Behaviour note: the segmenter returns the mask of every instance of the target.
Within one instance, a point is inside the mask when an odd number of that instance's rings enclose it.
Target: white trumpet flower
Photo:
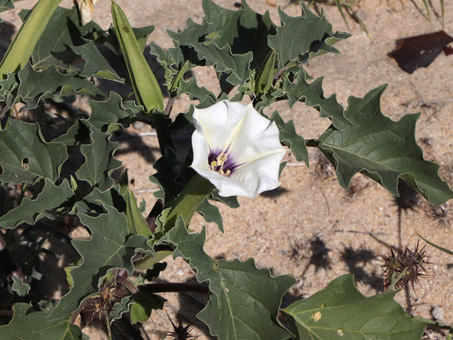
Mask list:
[[[192,168],[203,177],[207,179],[219,190],[219,194],[224,197],[235,196],[243,196],[253,198],[265,191],[274,189],[280,185],[278,179],[280,163],[286,151],[280,143],[278,129],[275,123],[260,115],[252,106],[228,101],[222,101],[204,109],[195,109],[193,116],[196,129],[192,136],[193,158]]]

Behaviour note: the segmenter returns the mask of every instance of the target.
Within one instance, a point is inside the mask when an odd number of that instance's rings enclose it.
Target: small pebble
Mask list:
[[[432,308],[431,313],[432,317],[436,320],[443,320],[444,316],[444,312],[443,309],[437,306],[436,306]]]
[[[133,123],[133,127],[138,130],[141,130],[145,128],[145,124],[143,122],[137,121]]]

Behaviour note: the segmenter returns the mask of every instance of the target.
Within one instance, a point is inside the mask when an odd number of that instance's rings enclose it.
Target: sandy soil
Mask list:
[[[289,166],[282,173],[280,189],[252,200],[240,199],[241,207],[235,210],[220,206],[224,219],[225,234],[220,233],[215,225],[208,225],[205,250],[209,255],[228,259],[253,257],[259,266],[270,267],[274,274],[290,274],[299,280],[288,299],[308,296],[323,288],[329,281],[342,274],[351,273],[356,275],[358,288],[367,296],[383,291],[382,257],[389,254],[391,246],[414,247],[419,240],[417,233],[424,235],[434,242],[453,249],[453,236],[451,223],[453,209],[451,201],[444,206],[447,216],[434,215],[431,207],[420,197],[410,209],[400,209],[394,198],[376,183],[362,176],[356,176],[349,192],[340,187],[331,168],[325,165],[316,150],[310,150],[310,168],[300,164],[288,153]],[[324,85],[326,96],[336,92],[340,103],[346,106],[348,96],[363,96],[370,90],[386,82],[388,87],[382,98],[382,112],[396,120],[409,113],[422,112],[417,125],[417,139],[425,152],[425,158],[437,161],[441,165],[440,175],[453,186],[453,90],[450,83],[453,78],[453,56],[448,57],[442,54],[427,68],[419,69],[410,75],[401,70],[393,59],[386,55],[394,49],[396,39],[441,30],[440,21],[434,18],[431,26],[410,1],[387,1],[365,0],[360,2],[360,13],[368,28],[368,37],[352,19],[348,30],[335,6],[324,6],[325,14],[336,30],[350,31],[353,36],[336,45],[342,54],[330,54],[314,59],[306,68],[313,77],[325,76]],[[396,299],[413,314],[429,318],[434,307],[440,307],[444,313],[443,320],[453,324],[453,258],[429,246],[425,249],[429,256],[426,275],[415,288],[400,292]],[[169,48],[173,44],[166,34],[166,29],[183,28],[187,18],[192,17],[196,22],[202,18],[201,0],[188,1],[138,0],[130,1],[118,0],[134,26],[155,25],[156,29],[149,40]],[[133,190],[146,201],[149,210],[155,202],[151,192],[156,188],[147,179],[154,171],[153,162],[160,157],[156,141],[151,137],[145,137],[139,142],[123,143],[118,154],[134,181]],[[166,338],[163,332],[173,330],[166,313],[176,321],[175,312],[179,311],[187,321],[192,322],[196,313],[202,306],[203,298],[196,296],[179,296],[167,294],[169,301],[165,310],[153,312],[152,319],[144,326],[152,340]],[[285,119],[294,119],[297,130],[306,138],[316,138],[328,125],[328,121],[320,119],[317,112],[301,103],[289,109],[285,103],[278,103],[268,110],[278,109]],[[192,276],[190,269],[182,260],[167,259],[169,266],[162,278],[171,281],[184,281]],[[109,1],[100,1],[96,7],[96,20],[105,28],[110,24]],[[269,5],[265,0],[250,0],[249,5],[258,12],[269,10],[274,21],[278,22],[277,7]],[[216,91],[215,75],[207,70],[196,70],[198,82]],[[453,35],[453,3],[446,1],[445,31]],[[200,335],[197,339],[207,339],[206,330],[197,321],[191,335]],[[173,113],[182,112],[189,106],[186,97],[177,100]],[[235,8],[232,0],[216,0],[217,4],[229,8]],[[290,6],[285,9],[292,16],[300,13],[299,6]],[[191,227],[198,231],[204,223],[198,216]],[[135,132],[149,132],[150,128],[136,125]],[[18,8],[28,8],[31,1],[17,2]],[[273,0],[275,5],[284,5],[287,1]],[[103,339],[103,335],[98,333],[97,337]]]

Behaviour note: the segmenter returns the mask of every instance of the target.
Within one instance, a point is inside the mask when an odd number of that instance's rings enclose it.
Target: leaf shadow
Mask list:
[[[204,308],[208,301],[208,295],[204,294],[182,292],[178,294],[178,300],[180,307],[177,313],[177,319],[181,318],[186,321],[187,324],[193,323],[193,328],[195,328],[199,333],[204,335],[208,340],[214,340],[218,338],[210,335],[208,327],[201,321],[195,316]],[[185,283],[197,283],[195,277],[190,277],[183,282]]]
[[[340,255],[341,260],[345,263],[347,267],[349,272],[354,275],[355,281],[366,285],[373,289],[376,293],[380,293],[384,291],[384,283],[382,277],[377,273],[375,269],[371,271],[366,271],[365,266],[369,263],[378,258],[373,251],[361,246],[355,250],[352,246],[345,246]]]
[[[119,130],[114,132],[114,137],[112,137],[112,141],[119,141],[121,145],[119,149],[115,152],[115,156],[123,155],[129,153],[133,152],[137,152],[147,163],[152,164],[156,162],[157,158],[156,153],[160,155],[160,149],[157,147],[152,147],[143,141],[143,137],[139,135],[129,132],[125,130]]]

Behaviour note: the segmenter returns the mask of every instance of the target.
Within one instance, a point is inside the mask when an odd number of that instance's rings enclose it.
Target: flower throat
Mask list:
[[[211,170],[219,173],[223,176],[228,177],[234,172],[238,165],[236,165],[228,153],[223,151],[221,152],[211,152],[208,158],[209,165]]]

